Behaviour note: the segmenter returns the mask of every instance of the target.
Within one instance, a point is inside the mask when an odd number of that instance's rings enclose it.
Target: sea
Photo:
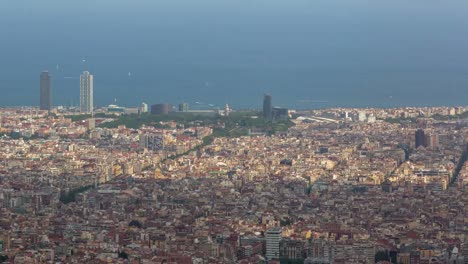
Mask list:
[[[46,70],[51,73],[54,105],[75,106],[79,104],[79,76],[85,69],[94,75],[94,97],[96,106],[115,104],[128,107],[135,107],[141,104],[170,103],[174,105],[184,102],[197,109],[222,108],[227,104],[236,109],[260,109],[264,94],[271,94],[274,106],[302,109],[337,107],[451,106],[468,105],[468,1],[405,0],[383,1],[357,0],[293,0],[289,1],[269,0],[150,0],[85,0],[79,1],[45,0],[0,1],[0,107],[39,105],[39,74]]]

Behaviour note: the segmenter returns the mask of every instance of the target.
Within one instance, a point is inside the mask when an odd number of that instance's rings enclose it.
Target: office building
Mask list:
[[[281,227],[273,227],[275,228],[268,229],[266,232],[266,259],[268,260],[279,259],[280,255],[280,243],[282,236],[282,231]]]
[[[272,118],[272,96],[267,94],[264,95],[263,106],[263,115],[265,119],[271,120]]]
[[[143,102],[140,107],[140,113],[147,113],[148,111],[148,104],[147,104]]]
[[[124,107],[124,114],[133,114],[137,115],[137,114],[141,113],[139,108],[137,107]]]
[[[46,110],[50,111],[52,107],[51,88],[51,78],[49,74],[49,72],[45,71],[41,73],[40,78],[40,110]]]
[[[107,107],[107,112],[112,113],[125,113],[126,108],[116,105],[110,105],[108,106]]]
[[[365,122],[367,120],[367,116],[365,112],[361,111],[359,112],[358,113],[358,121],[361,122]]]
[[[439,147],[439,135],[434,133],[426,135],[426,139],[425,137],[427,147],[432,148],[430,149],[435,149]]]
[[[141,149],[147,149],[153,151],[158,151],[164,149],[164,138],[163,134],[143,134],[139,136],[139,145]]]
[[[168,114],[172,109],[172,105],[166,103],[164,104],[156,104],[151,106],[151,114],[155,114],[159,115]]]
[[[227,103],[225,106],[224,112],[221,113],[221,115],[228,116],[229,116],[229,115],[232,111],[232,110]]]
[[[290,260],[302,259],[303,257],[304,246],[304,242],[299,240],[293,240],[289,238],[285,238],[287,239],[282,239],[280,243],[280,258],[283,259],[292,259]]]
[[[327,264],[332,263],[335,256],[335,249],[333,245],[328,241],[323,238],[317,239],[309,239],[306,248],[307,259],[310,261],[305,263],[318,264]]]
[[[278,120],[283,120],[289,118],[289,110],[287,108],[273,107],[272,110],[271,115],[273,119]]]
[[[418,129],[415,134],[415,148],[417,148],[421,146],[426,147],[426,139],[425,135],[424,130],[420,129]]]
[[[82,75],[80,77],[80,108],[81,112],[86,113],[92,113],[93,111],[94,104],[93,103],[93,75],[91,75],[88,71],[84,71]]]
[[[179,105],[179,112],[187,112],[189,111],[189,107],[188,103],[182,103],[180,104]]]
[[[94,118],[91,118],[87,120],[88,129],[90,130],[95,129],[96,125],[96,123]]]

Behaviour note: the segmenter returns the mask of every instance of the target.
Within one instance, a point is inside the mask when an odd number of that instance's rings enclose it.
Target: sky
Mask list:
[[[417,96],[427,87],[442,104],[461,104],[468,93],[468,51],[468,0],[396,0],[392,1],[374,0],[155,0],[88,0],[74,1],[52,0],[1,0],[0,6],[0,90],[5,92],[0,101],[0,105],[35,104],[39,72],[43,70],[51,70],[57,81],[54,97],[57,104],[77,99],[75,83],[65,81],[74,78],[84,69],[92,70],[95,75],[96,103],[100,106],[110,102],[113,92],[124,105],[133,105],[146,98],[155,101],[183,100],[190,101],[201,100],[208,96],[210,101],[229,101],[240,106],[255,106],[255,101],[247,96],[251,90],[258,98],[265,92],[272,93],[279,103],[294,106],[300,98],[334,100],[336,105],[347,104],[346,98],[333,99],[331,95],[335,92],[346,94],[378,93],[376,105],[385,105],[383,97],[393,94],[403,97],[405,88],[412,95]],[[364,105],[357,97],[352,99],[350,105]],[[131,76],[133,81],[124,86],[120,80]],[[436,98],[427,97],[427,104],[437,104]],[[402,99],[394,104],[411,104],[410,100]],[[244,97],[233,91],[237,87]],[[452,92],[443,98],[446,89]],[[131,92],[139,96],[125,96]],[[396,89],[394,94],[387,89]]]

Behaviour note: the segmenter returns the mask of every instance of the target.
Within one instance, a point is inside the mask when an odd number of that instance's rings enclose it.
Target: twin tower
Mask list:
[[[93,75],[88,72],[89,71],[84,71],[80,76],[80,111],[83,113],[92,113],[94,109],[94,105],[93,82]],[[40,76],[40,110],[46,110],[50,111],[52,108],[52,100],[51,81],[51,77],[48,71],[43,71]]]

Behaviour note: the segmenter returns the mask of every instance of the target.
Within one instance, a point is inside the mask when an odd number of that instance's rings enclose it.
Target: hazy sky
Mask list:
[[[66,45],[70,46],[69,51],[84,56],[121,52],[119,55],[155,53],[167,54],[166,49],[173,49],[176,58],[190,60],[202,58],[205,52],[216,54],[226,63],[250,63],[249,59],[262,63],[278,62],[299,65],[316,59],[336,65],[336,59],[345,64],[375,64],[381,66],[420,65],[449,67],[452,63],[456,67],[466,64],[467,52],[462,52],[468,43],[468,1],[414,0],[290,0],[131,0],[86,0],[74,1],[52,0],[1,0],[0,5],[0,27],[2,34],[2,53],[13,55],[10,48],[24,47],[27,54],[40,52],[44,48],[66,50]],[[127,42],[140,42],[138,50],[124,50]],[[250,53],[251,57],[243,59],[232,58],[237,53]],[[106,51],[108,44],[118,48]]]
[[[376,71],[392,69],[466,72],[468,57],[468,1],[462,0],[280,0],[87,0],[74,1],[54,0],[1,0],[0,5],[0,73],[0,80],[14,80],[23,76],[36,81],[39,70],[54,68],[56,63],[74,70],[73,62],[80,63],[84,58],[91,64],[100,60],[112,61],[113,72],[127,73],[128,68],[150,66],[186,67],[267,68],[310,70],[340,69],[349,72]],[[95,71],[100,72],[99,67],[95,65]]]

